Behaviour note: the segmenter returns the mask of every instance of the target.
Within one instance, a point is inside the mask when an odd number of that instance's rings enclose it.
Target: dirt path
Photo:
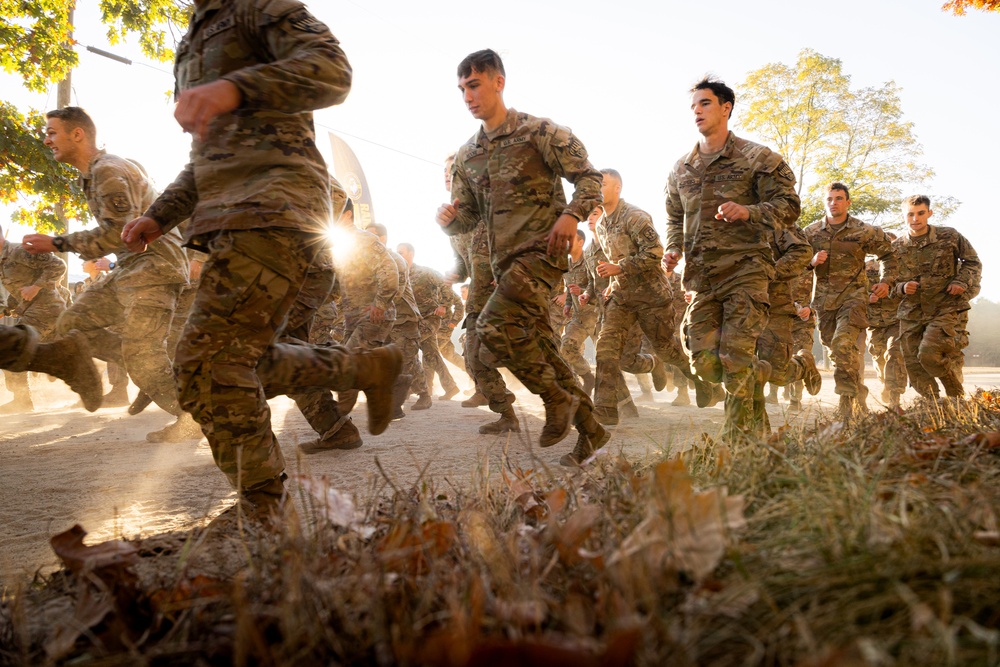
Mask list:
[[[31,380],[36,408],[34,414],[0,415],[0,580],[9,582],[57,565],[47,539],[79,522],[89,533],[88,543],[117,536],[131,537],[190,527],[216,514],[233,502],[234,494],[215,466],[206,441],[150,445],[143,436],[171,421],[169,415],[153,407],[133,418],[123,408],[103,409],[92,415],[75,406],[76,398],[65,385],[38,377]],[[361,497],[384,483],[375,458],[398,487],[409,487],[423,471],[439,483],[465,487],[484,464],[496,473],[505,450],[514,464],[529,469],[544,464],[559,469],[558,458],[574,446],[574,435],[548,450],[533,446],[543,422],[541,401],[521,389],[516,407],[523,423],[520,437],[479,436],[477,427],[494,416],[486,409],[461,408],[458,401],[436,401],[431,410],[412,412],[377,438],[364,433],[365,446],[350,452],[330,452],[304,457],[297,454],[297,443],[316,437],[288,398],[271,401],[272,417],[290,472],[327,476],[334,487]],[[634,459],[653,452],[688,447],[702,432],[717,433],[722,423],[722,408],[671,407],[672,392],[662,392],[655,403],[640,405],[641,418],[618,426],[609,447]],[[794,419],[811,419],[835,405],[831,376],[824,373],[824,389],[818,397],[808,399],[806,412]],[[966,386],[991,386],[999,381],[997,374],[976,375],[969,371]],[[773,427],[785,423],[785,404],[768,407]],[[365,422],[365,407],[360,404],[355,414],[359,426]],[[0,390],[0,403],[11,399],[6,390]],[[880,389],[877,380],[868,380],[869,387]]]

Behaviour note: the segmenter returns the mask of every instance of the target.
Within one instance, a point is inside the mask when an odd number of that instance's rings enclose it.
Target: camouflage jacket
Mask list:
[[[899,264],[894,292],[902,297],[898,312],[898,319],[916,321],[929,319],[939,314],[964,311],[970,309],[970,301],[979,293],[982,269],[982,265],[975,250],[965,237],[953,228],[929,225],[927,234],[917,237],[902,235],[893,242]],[[919,281],[919,288],[914,295],[904,295],[904,285],[910,281]],[[966,288],[961,295],[951,296],[945,291],[952,283]]]
[[[97,227],[64,235],[64,249],[79,254],[84,260],[93,260],[115,253],[117,266],[111,277],[117,285],[127,287],[187,283],[188,268],[179,233],[174,231],[167,232],[144,252],[130,252],[121,239],[121,233],[126,223],[140,216],[146,208],[156,197],[156,193],[145,170],[134,161],[109,154],[102,150],[98,152],[90,162],[86,173],[81,176],[80,183],[88,202],[89,208],[97,223]]]
[[[610,278],[611,295],[620,302],[638,305],[663,303],[671,300],[672,292],[662,265],[663,249],[649,214],[621,199],[614,211],[606,215],[596,226],[596,236],[609,263],[617,264],[623,272]]]
[[[599,242],[596,238],[584,249],[584,259],[587,270],[588,278],[584,291],[588,296],[589,302],[602,309],[605,302],[604,293],[610,284],[610,278],[599,276],[596,271],[598,264],[608,261]]]
[[[683,286],[683,279],[679,272],[673,271],[665,275],[672,290],[672,301],[677,325],[680,326],[681,322],[680,319],[685,312],[688,304],[685,299],[686,292]]]
[[[895,273],[896,259],[889,239],[880,227],[870,225],[849,215],[847,219],[836,231],[826,218],[806,226],[805,233],[814,253],[825,250],[830,254],[826,261],[813,269],[815,276],[815,284],[812,304],[819,310],[836,310],[846,303],[868,303],[868,280],[866,274],[866,255],[875,255],[880,261],[880,281],[889,282]]]
[[[812,254],[812,250],[803,233],[798,227],[793,226],[772,231],[771,238],[772,251],[775,264],[775,278],[769,285],[770,315],[794,315],[796,311],[792,287],[793,281],[807,271]]]
[[[814,276],[813,272],[808,270],[791,280],[791,291],[793,300],[793,304],[797,310],[802,307],[811,307],[811,301],[814,283]],[[811,323],[815,327],[815,311],[812,309],[810,315],[804,323]]]
[[[66,271],[66,264],[56,255],[49,253],[33,255],[25,250],[21,244],[4,241],[0,253],[0,283],[7,292],[6,309],[18,316],[29,308],[36,306],[57,306],[59,310],[65,308],[66,304],[58,289],[58,285]],[[30,302],[23,301],[20,289],[36,285],[40,290]]]
[[[586,149],[570,130],[545,119],[535,117],[509,109],[506,119],[500,127],[488,134],[482,127],[458,152],[452,170],[452,198],[459,201],[457,217],[444,231],[450,235],[472,232],[481,219],[486,222],[493,272],[497,276],[522,253],[536,253],[544,256],[553,266],[567,270],[567,255],[551,256],[547,254],[547,237],[559,215],[567,213],[583,221],[601,201],[602,175],[588,162]],[[561,178],[569,180],[575,187],[573,199],[567,205]]]
[[[597,300],[590,300],[586,305],[582,306],[579,303],[579,298],[570,292],[570,285],[578,285],[583,295],[588,286],[590,279],[586,258],[585,250],[578,261],[573,261],[572,257],[569,258],[569,270],[564,276],[563,282],[567,295],[567,299],[566,303],[570,305],[571,311],[571,316],[577,316],[581,310],[588,311],[597,307]]]
[[[394,300],[396,313],[395,324],[400,324],[408,322],[416,322],[421,319],[420,312],[416,303],[410,279],[409,267],[405,259],[395,251],[386,247],[386,251],[393,260],[397,269],[399,284],[399,289]]]
[[[769,237],[769,231],[794,224],[800,214],[800,202],[795,190],[795,176],[779,154],[766,147],[735,136],[731,131],[722,152],[709,166],[703,163],[698,146],[674,165],[666,187],[666,208],[667,216],[666,251],[684,254],[684,285],[687,290],[702,291],[727,287],[733,282],[744,282],[753,277],[767,282],[773,277],[773,263]],[[719,205],[730,201],[747,207],[751,216],[747,222],[727,222],[715,218]]]
[[[471,314],[477,314],[481,312],[493,290],[494,277],[490,261],[489,242],[485,224],[481,220],[472,232],[465,233],[449,237],[456,257],[455,271],[460,283],[470,279],[468,302],[465,306],[465,311]]]
[[[400,289],[400,275],[396,264],[384,245],[374,235],[351,226],[346,231],[350,240],[344,242],[349,248],[334,249],[334,265],[341,296],[340,306],[346,317],[356,317],[363,311],[372,306],[384,309],[386,320],[395,320],[394,301]]]
[[[443,319],[443,323],[457,325],[465,318],[465,307],[460,296],[455,291],[450,284],[444,283],[442,292],[443,300],[446,309],[446,313]]]
[[[189,217],[192,221],[185,232],[186,240],[219,230],[282,227],[323,233],[331,217],[329,173],[316,145],[311,111],[343,102],[350,89],[352,73],[344,52],[326,26],[314,18],[298,0],[208,0],[195,6],[188,30],[178,47],[175,65],[176,93],[224,78],[236,85],[241,95],[240,107],[213,120],[204,141],[193,137],[190,160],[175,180],[145,212],[167,230]]]
[[[881,328],[898,324],[898,318],[897,313],[900,302],[900,297],[895,291],[891,289],[888,296],[873,303],[869,300],[867,311],[869,323],[869,328]],[[874,267],[866,266],[866,275],[869,286],[876,284],[880,279],[880,269],[876,264]]]
[[[422,317],[428,317],[441,318],[434,313],[438,307],[443,306],[446,297],[444,290],[448,288],[442,275],[430,268],[414,264],[410,268],[410,281],[418,310]]]

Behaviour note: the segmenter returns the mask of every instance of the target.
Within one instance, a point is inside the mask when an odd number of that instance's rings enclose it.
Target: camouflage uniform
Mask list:
[[[385,246],[371,233],[351,227],[346,229],[351,234],[350,249],[340,251],[334,246],[334,265],[341,292],[341,305],[345,320],[345,347],[354,350],[370,350],[388,343],[396,313],[395,301],[400,289],[400,277],[397,265]],[[376,323],[371,321],[369,311],[373,306],[384,310],[384,322]]]
[[[39,335],[32,328],[25,325],[9,326],[0,324],[0,367],[6,372],[12,372],[20,375],[27,371],[39,341]]]
[[[673,295],[673,306],[675,318],[675,336],[679,347],[684,348],[681,339],[681,328],[687,307],[682,277],[678,271],[671,271],[667,276]],[[688,370],[685,358],[685,367],[679,367],[675,365],[672,367],[673,381],[678,390],[678,396],[682,393],[686,396],[688,388],[688,379],[684,372]]]
[[[457,300],[457,296],[441,275],[430,268],[414,264],[410,268],[410,279],[417,308],[421,318],[419,324],[419,343],[428,389],[433,386],[433,380],[435,372],[440,378],[442,387],[446,392],[457,391],[457,386],[441,355],[439,344],[439,334],[443,328],[447,330],[450,344],[450,333],[452,329],[444,325],[442,317],[435,312],[440,307],[445,306],[449,291]],[[459,356],[460,367],[464,366],[464,361]],[[451,299],[447,300],[449,305],[454,303]],[[451,351],[454,355],[454,345]]]
[[[936,397],[939,391],[934,378],[939,378],[948,396],[963,396],[965,391],[962,385],[964,358],[963,350],[968,345],[967,318],[970,302],[979,292],[982,265],[975,250],[964,236],[951,227],[928,225],[928,233],[918,237],[902,235],[893,242],[898,261],[897,281],[894,292],[902,298],[898,312],[904,359],[911,384],[923,397]],[[916,294],[906,295],[903,288],[908,281],[917,281],[919,286]],[[945,291],[952,284],[966,288],[961,295],[950,295]]]
[[[122,244],[121,233],[126,223],[140,216],[157,195],[144,169],[133,161],[99,151],[93,158],[82,178],[82,187],[98,227],[63,236],[63,250],[78,253],[83,260],[95,260],[113,253],[117,256],[115,269],[83,293],[58,319],[58,330],[61,335],[76,328],[86,337],[95,356],[123,366],[133,382],[163,410],[178,417],[182,411],[177,398],[167,341],[179,291],[187,284],[188,267],[177,230],[168,232],[146,252],[131,252]]]
[[[404,397],[412,392],[429,398],[430,392],[428,382],[420,360],[420,349],[421,333],[419,328],[420,312],[415,300],[410,280],[409,267],[405,259],[389,247],[385,250],[395,263],[397,270],[399,285],[399,290],[394,300],[396,315],[391,328],[389,340],[401,348],[403,356],[403,368],[401,374],[410,377],[410,390],[404,393]]]
[[[599,296],[595,298],[588,297],[587,303],[581,305],[577,296],[572,295],[569,291],[571,285],[578,285],[582,293],[587,293],[591,280],[587,262],[586,249],[578,262],[571,259],[569,270],[564,276],[563,282],[567,291],[567,302],[570,306],[571,313],[561,340],[561,353],[567,362],[578,376],[585,377],[592,374],[591,366],[583,356],[584,347],[587,337],[596,340],[600,315],[598,304],[604,297]]]
[[[618,265],[623,272],[610,278],[610,295],[605,304],[602,326],[597,345],[597,381],[595,389],[595,406],[615,424],[617,420],[617,385],[621,374],[619,366],[630,329],[637,323],[651,343],[661,362],[687,367],[686,359],[676,337],[671,288],[661,264],[663,249],[649,214],[620,199],[616,208],[597,224],[596,236],[609,262]],[[650,356],[650,365],[638,372],[652,372],[655,361]]]
[[[462,301],[449,284],[445,284],[441,294],[443,304],[446,308],[446,314],[442,319],[436,334],[436,339],[439,352],[442,358],[459,368],[465,370],[467,362],[456,350],[452,337],[453,330],[465,319],[465,310]]]
[[[877,375],[884,388],[883,401],[898,401],[898,396],[906,392],[907,374],[902,352],[902,345],[900,337],[900,326],[897,313],[901,298],[893,291],[886,297],[868,305],[867,312],[869,322],[867,348],[873,360]],[[879,266],[869,264],[866,271],[869,284],[879,283]]]
[[[0,253],[0,283],[9,294],[3,308],[4,312],[18,318],[20,324],[30,326],[37,330],[44,341],[54,333],[58,316],[65,310],[66,304],[57,287],[66,272],[66,264],[53,254],[31,255],[19,244],[4,240]],[[14,401],[9,405],[28,408],[31,404],[28,376],[23,373],[14,373],[5,370],[4,375],[7,388],[14,396]],[[30,302],[21,298],[21,288],[35,286],[41,289]]]
[[[575,376],[558,351],[559,345],[548,318],[550,294],[568,267],[567,255],[550,256],[547,251],[547,236],[560,214],[567,213],[583,221],[600,202],[601,175],[588,162],[585,148],[569,130],[554,123],[509,109],[505,121],[489,134],[482,128],[459,150],[452,168],[452,197],[458,201],[457,218],[444,230],[451,235],[472,232],[482,219],[487,227],[492,270],[497,285],[476,322],[481,343],[533,393],[548,397],[575,394],[580,406],[573,420],[579,428],[595,433],[601,428],[592,419],[592,403],[576,381]],[[576,185],[573,200],[567,205],[560,178],[566,178]]]
[[[801,210],[794,175],[780,155],[763,146],[737,137],[731,131],[722,152],[706,164],[697,147],[673,166],[666,189],[667,232],[666,251],[685,254],[684,289],[696,293],[686,312],[683,336],[692,367],[701,379],[726,384],[725,427],[727,439],[763,430],[752,422],[753,395],[764,388],[756,386],[760,367],[755,358],[756,342],[766,325],[768,310],[768,285],[775,275],[768,233],[794,223]],[[731,222],[715,219],[718,207],[727,200],[747,207],[751,215],[747,221]]]
[[[476,326],[477,319],[493,292],[494,275],[490,262],[490,251],[485,222],[480,221],[472,231],[453,236],[451,240],[456,256],[456,272],[460,280],[470,279],[468,298],[465,307],[466,314],[463,325],[466,331],[466,340],[463,354],[468,371],[476,386],[476,390],[484,396],[491,411],[502,414],[514,401],[514,394],[508,391],[502,376],[495,365],[490,365],[484,362],[481,355],[483,348]]]
[[[813,253],[801,230],[795,226],[773,231],[771,244],[775,265],[775,278],[770,284],[768,293],[770,306],[768,323],[757,344],[757,357],[767,361],[771,367],[770,382],[781,387],[805,378],[808,361],[800,356],[796,358],[793,334],[794,321],[799,319],[792,292],[792,282],[806,271]]]
[[[310,331],[310,343],[316,345],[342,344],[345,339],[345,319],[340,304],[342,299],[338,280],[334,274],[334,281],[331,291],[326,300],[315,313]]]
[[[240,90],[240,107],[213,120],[204,140],[193,138],[190,162],[146,213],[168,231],[190,216],[185,236],[188,244],[209,253],[187,323],[178,344],[174,365],[181,404],[202,425],[217,464],[233,484],[247,489],[270,488],[283,474],[284,462],[271,426],[263,379],[268,378],[267,394],[302,391],[307,386],[350,389],[357,359],[341,348],[275,344],[310,267],[325,244],[325,231],[332,214],[328,171],[317,148],[310,110],[343,102],[350,88],[351,70],[337,40],[295,0],[213,0],[195,6],[187,34],[178,46],[175,70],[178,92],[225,78]]]
[[[792,321],[793,354],[808,354],[812,359],[815,366],[815,360],[813,352],[816,323],[815,311],[811,309],[809,316],[804,320],[796,316]],[[797,311],[803,307],[809,307],[812,297],[814,277],[813,272],[808,270],[791,280],[791,284],[793,303]],[[800,404],[803,394],[803,380],[798,380],[789,385],[788,398],[793,405]]]
[[[894,274],[896,262],[890,241],[881,228],[867,224],[849,215],[847,220],[840,226],[830,225],[826,218],[805,227],[805,234],[815,253],[825,249],[829,254],[827,260],[814,268],[815,282],[812,307],[816,308],[821,338],[835,365],[834,376],[837,394],[861,398],[865,395],[861,377],[863,357],[857,343],[868,324],[867,314],[869,299],[868,281],[865,270],[867,254],[878,256],[881,265],[879,282],[886,282]]]

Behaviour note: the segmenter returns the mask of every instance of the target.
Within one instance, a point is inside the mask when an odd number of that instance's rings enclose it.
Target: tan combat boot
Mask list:
[[[90,350],[83,335],[78,331],[72,330],[64,337],[52,342],[39,344],[27,370],[47,373],[65,381],[73,391],[79,394],[84,406],[88,411],[93,412],[101,406],[103,390],[101,379],[93,362]]]
[[[174,422],[159,430],[146,434],[146,441],[153,443],[168,443],[181,442],[191,440],[199,440],[204,436],[200,426],[189,413],[184,412],[180,414]]]
[[[544,448],[558,443],[566,437],[573,425],[574,418],[580,403],[579,397],[564,390],[558,385],[554,385],[541,394],[545,406],[546,420],[539,438],[539,445]]]
[[[604,429],[599,425],[595,425],[589,435],[585,434],[581,428],[576,444],[573,450],[568,454],[563,455],[560,459],[560,464],[567,467],[578,466],[588,459],[593,453],[605,445],[610,438],[610,433]]]
[[[817,395],[822,387],[822,378],[816,365],[813,355],[805,351],[801,350],[795,354],[795,358],[799,360],[804,369],[803,383],[810,395]]]
[[[332,450],[351,450],[362,446],[363,442],[360,433],[349,415],[342,415],[331,428],[319,438],[299,445],[299,450],[307,455]]]
[[[651,372],[654,388],[657,392],[663,391],[666,387],[670,378],[670,375],[665,364],[658,357],[653,355],[654,365]]]
[[[418,400],[411,406],[411,410],[424,410],[429,409],[432,405],[432,399],[429,393],[419,394]]]
[[[479,434],[499,434],[509,432],[520,432],[520,428],[518,420],[512,408],[508,406],[501,414],[497,421],[485,424],[479,427]]]
[[[355,390],[365,391],[368,407],[368,429],[371,434],[378,435],[385,431],[391,420],[395,406],[393,389],[402,367],[402,354],[397,346],[391,344],[371,351],[362,351],[357,353],[356,358],[357,369]]]
[[[474,408],[488,405],[489,402],[485,395],[478,391],[476,391],[470,398],[466,399],[461,402],[461,407],[466,408]]]

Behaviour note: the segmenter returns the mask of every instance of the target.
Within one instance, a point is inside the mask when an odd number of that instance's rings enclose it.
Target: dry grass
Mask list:
[[[140,543],[136,554],[82,565],[4,593],[0,606],[0,664],[71,662],[75,664],[395,664],[654,665],[996,665],[1000,659],[1000,434],[1000,406],[992,394],[982,392],[964,405],[917,405],[904,416],[878,413],[849,428],[824,423],[778,433],[765,443],[729,448],[708,440],[681,459],[629,462],[614,456],[600,459],[582,471],[518,470],[482,461],[480,477],[467,489],[455,489],[426,478],[407,490],[388,481],[359,509],[317,479],[299,480],[298,516],[287,516],[279,533],[240,528],[151,538]]]

